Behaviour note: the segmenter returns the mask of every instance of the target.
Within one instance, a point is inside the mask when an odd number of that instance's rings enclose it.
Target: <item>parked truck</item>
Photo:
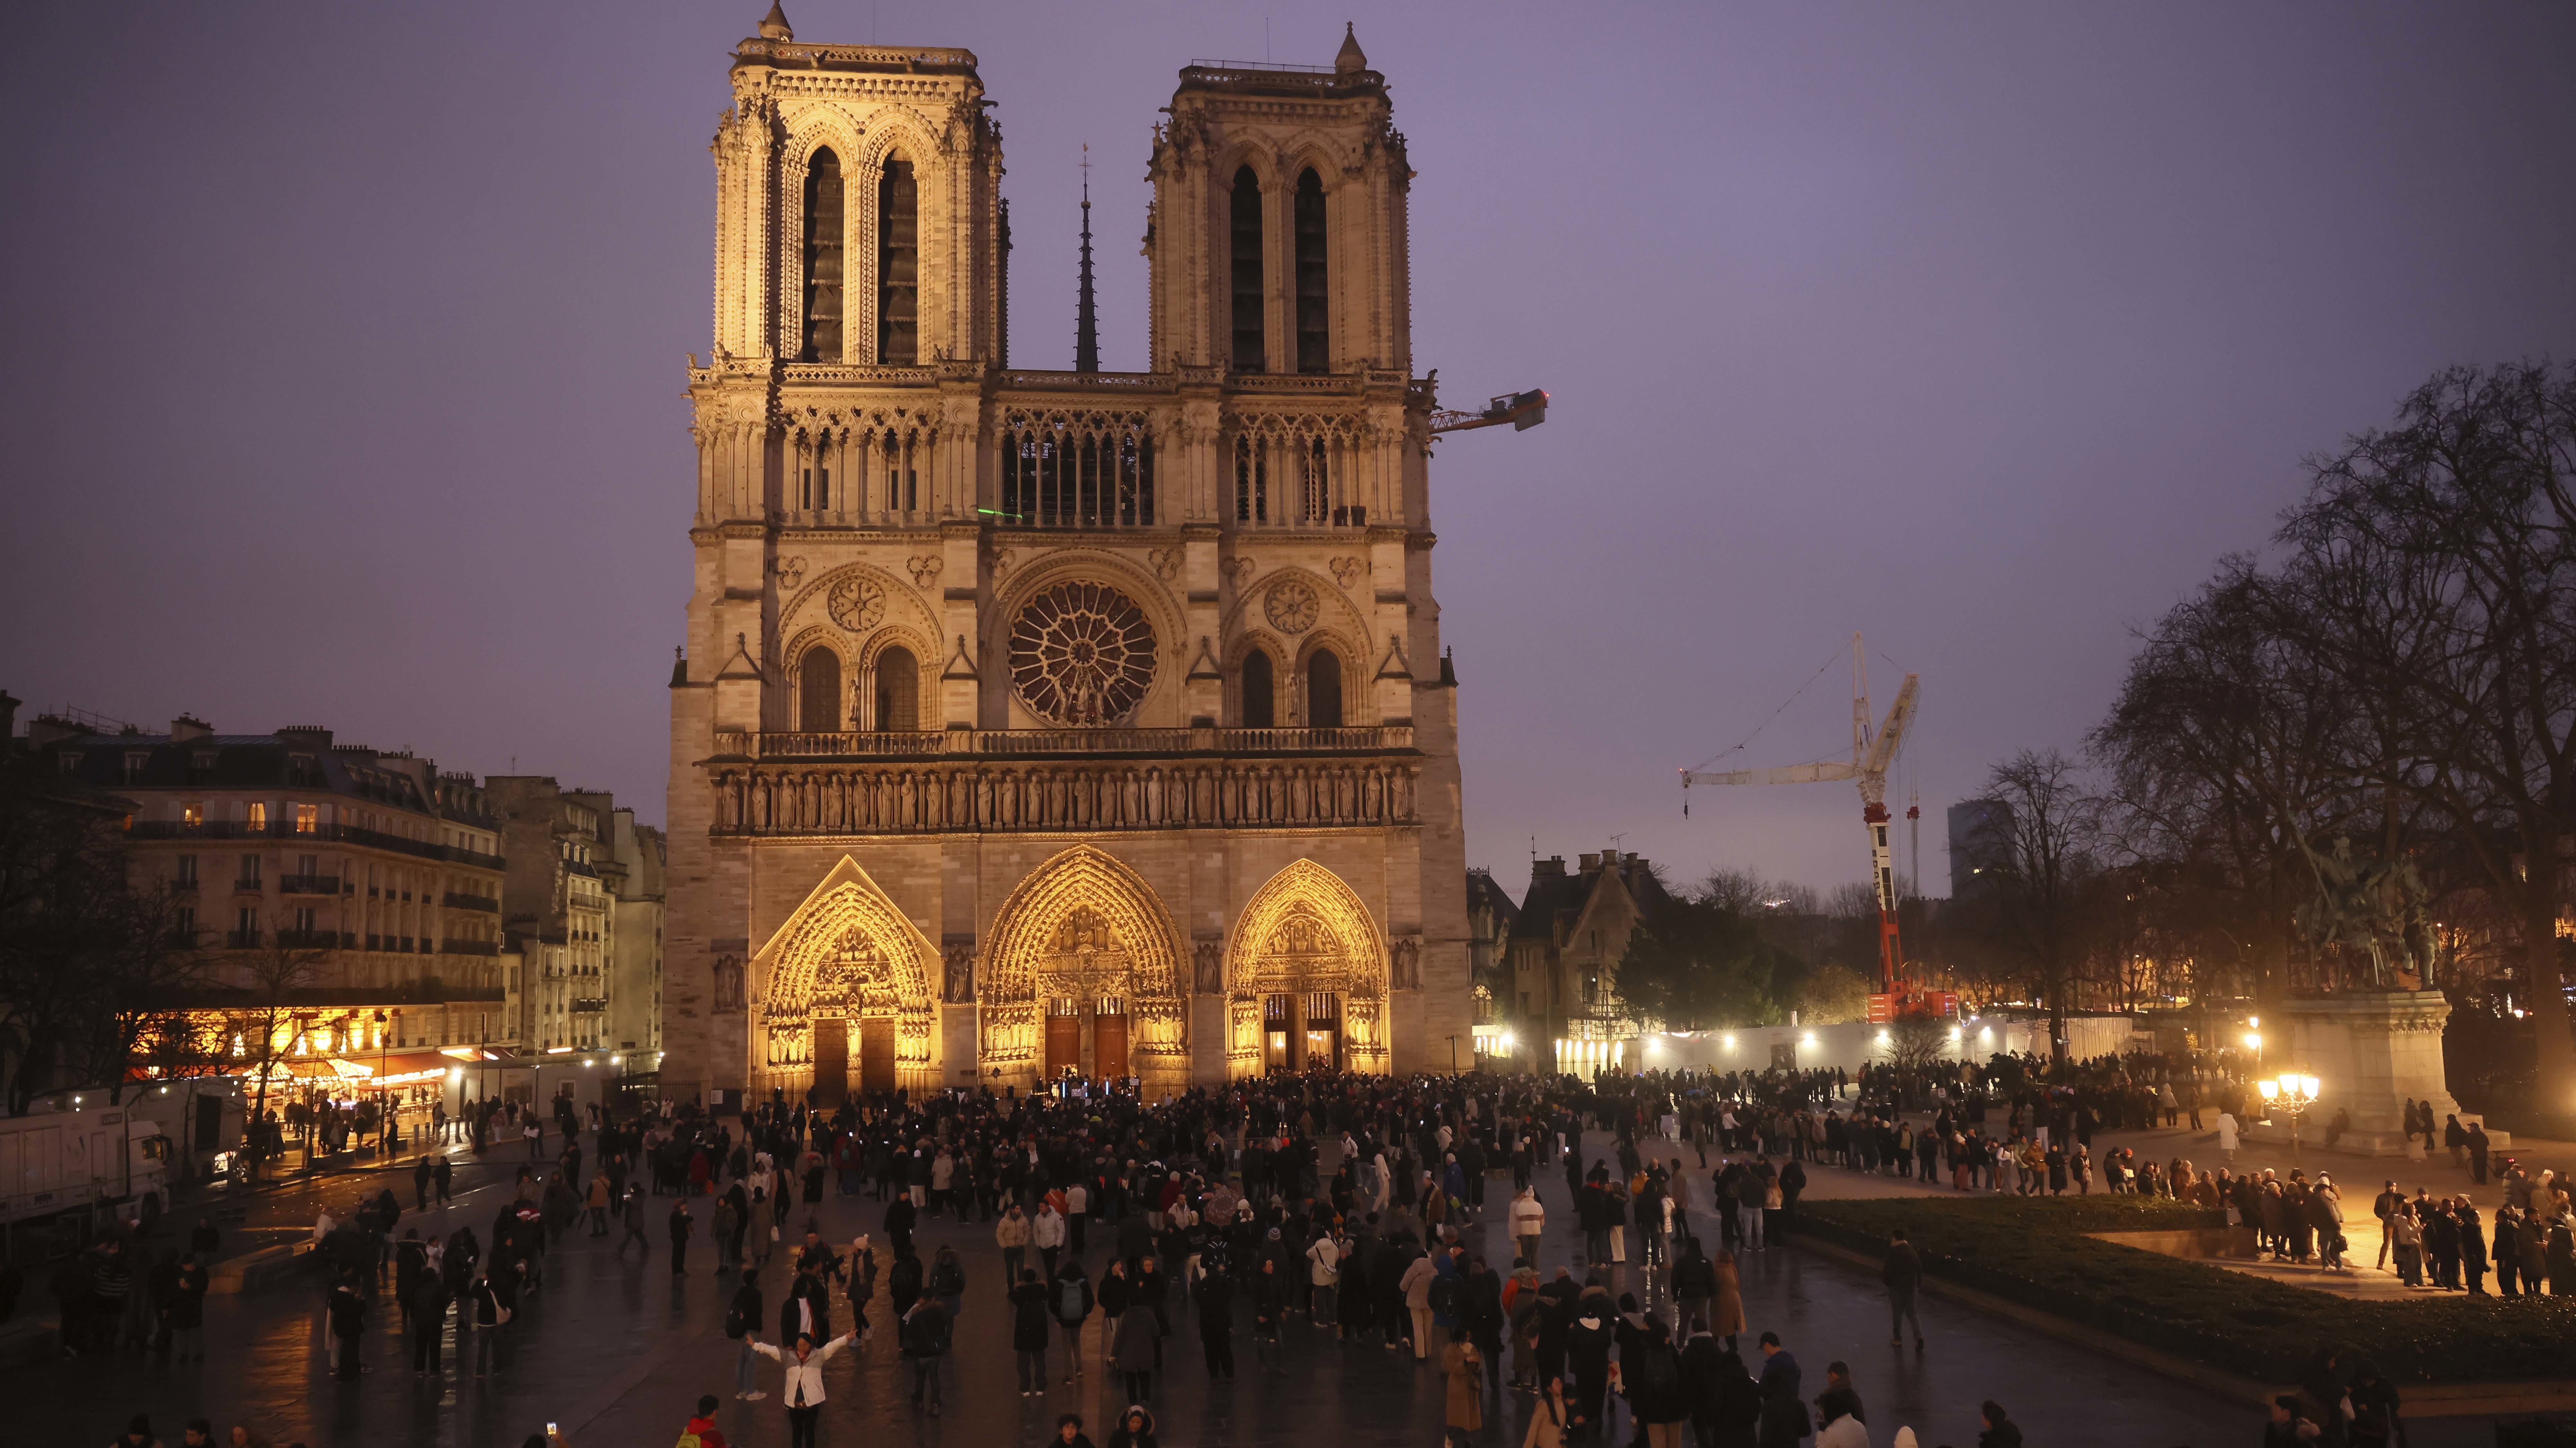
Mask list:
[[[106,1106],[102,1093],[40,1099],[28,1116],[0,1119],[0,1226],[75,1215],[88,1227],[111,1215],[155,1221],[169,1205],[171,1141],[138,1101]]]

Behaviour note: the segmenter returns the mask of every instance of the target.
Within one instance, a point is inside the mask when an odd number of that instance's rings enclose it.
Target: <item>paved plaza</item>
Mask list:
[[[368,1373],[352,1384],[325,1375],[319,1281],[208,1301],[209,1362],[175,1368],[124,1357],[79,1359],[8,1373],[17,1433],[31,1442],[106,1444],[132,1412],[145,1411],[170,1445],[189,1416],[248,1422],[275,1444],[509,1447],[554,1421],[576,1448],[668,1443],[702,1391],[724,1399],[718,1421],[732,1442],[763,1448],[788,1442],[780,1404],[731,1399],[735,1346],[720,1330],[734,1278],[716,1275],[703,1228],[686,1278],[670,1275],[660,1201],[654,1208],[651,1260],[576,1232],[548,1257],[546,1284],[504,1334],[503,1371],[482,1381],[455,1372],[424,1381],[409,1374],[397,1321],[380,1312],[365,1344]],[[2256,1439],[2259,1410],[1936,1298],[1921,1305],[1932,1346],[1920,1356],[1888,1346],[1882,1294],[1873,1277],[1789,1248],[1749,1257],[1743,1287],[1752,1331],[1778,1330],[1803,1362],[1811,1395],[1832,1358],[1851,1362],[1877,1445],[1910,1424],[1925,1446],[1974,1443],[1978,1401],[1997,1397],[2025,1426],[2030,1444],[2226,1445]],[[1211,1386],[1199,1360],[1194,1317],[1178,1314],[1152,1403],[1165,1445],[1436,1444],[1442,1428],[1438,1371],[1374,1344],[1346,1343],[1292,1319],[1278,1372],[1255,1372],[1247,1309],[1238,1306],[1239,1382]],[[874,1338],[831,1364],[823,1443],[1039,1444],[1062,1411],[1081,1412],[1101,1442],[1122,1396],[1102,1364],[1097,1315],[1086,1334],[1086,1375],[1068,1388],[1060,1349],[1049,1354],[1054,1384],[1042,1402],[1017,1396],[991,1226],[933,1218],[918,1236],[924,1256],[952,1242],[966,1258],[971,1285],[946,1373],[947,1411],[937,1419],[915,1413],[879,1286]],[[307,1221],[317,1194],[342,1207],[366,1184],[392,1182],[408,1204],[408,1175],[340,1177],[261,1200],[244,1223],[256,1237]],[[428,1231],[470,1222],[485,1236],[503,1178],[522,1161],[514,1149],[460,1171],[457,1206],[403,1219]],[[1551,1220],[1542,1251],[1547,1276],[1581,1251],[1560,1172],[1538,1177]],[[880,1224],[881,1203],[835,1197],[821,1208],[824,1231],[839,1243]],[[1914,1194],[1923,1189],[1825,1168],[1814,1172],[1817,1195]],[[1469,1245],[1508,1267],[1499,1219],[1508,1181],[1497,1177],[1484,1224],[1468,1228]],[[2493,1441],[2483,1421],[2447,1420],[2414,1426],[2424,1448]],[[1506,1394],[1478,1441],[1517,1446],[1526,1402]],[[1612,1286],[1669,1313],[1659,1275],[1614,1266]],[[787,1277],[782,1252],[763,1279],[773,1316]],[[1095,1231],[1089,1255],[1095,1278],[1107,1252]]]

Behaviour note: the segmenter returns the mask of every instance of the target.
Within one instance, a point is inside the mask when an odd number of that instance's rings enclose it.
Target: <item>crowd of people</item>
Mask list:
[[[1289,1334],[1325,1333],[1440,1373],[1452,1433],[1476,1434],[1506,1394],[1518,1395],[1524,1448],[1623,1440],[1658,1448],[1784,1448],[1870,1443],[1859,1389],[1841,1361],[1815,1386],[1778,1330],[1751,1337],[1739,1273],[1794,1228],[1811,1169],[1890,1174],[1967,1191],[2106,1191],[2162,1194],[2225,1207],[2284,1258],[2342,1265],[2339,1194],[2330,1180],[2092,1153],[2095,1133],[2230,1108],[2209,1082],[2139,1058],[2072,1069],[2001,1057],[1985,1066],[1597,1077],[1270,1077],[1144,1102],[1131,1090],[1066,1082],[1051,1090],[888,1093],[829,1105],[776,1099],[722,1118],[688,1106],[579,1117],[557,1106],[552,1153],[536,1113],[506,1106],[473,1113],[460,1129],[494,1145],[524,1135],[530,1151],[489,1220],[422,1232],[390,1186],[315,1231],[330,1272],[328,1366],[344,1378],[362,1372],[371,1316],[398,1313],[411,1373],[506,1373],[512,1327],[566,1233],[608,1238],[682,1275],[701,1240],[730,1282],[722,1326],[735,1345],[734,1400],[779,1402],[795,1448],[817,1443],[828,1403],[825,1364],[888,1334],[919,1412],[944,1411],[957,1323],[973,1296],[998,1299],[1009,1317],[1016,1391],[1040,1400],[1099,1371],[1128,1406],[1107,1433],[1111,1448],[1152,1448],[1167,1374],[1199,1370],[1214,1384],[1281,1370]],[[2466,1203],[2395,1195],[2378,1204],[2400,1271],[2475,1290],[2490,1259]],[[2516,1199],[2498,1215],[2519,1284],[2568,1290],[2567,1183],[2506,1169]],[[1919,1259],[1900,1233],[1884,1259],[1892,1340],[1923,1352]],[[1561,1173],[1575,1227],[1573,1249],[1552,1254],[1538,1181]],[[413,1171],[414,1214],[450,1199],[443,1155]],[[920,1240],[931,1219],[989,1228],[987,1251]],[[843,1243],[820,1229],[827,1200],[855,1204],[871,1230]],[[2017,1444],[2020,1430],[2000,1405],[1984,1404],[1981,1444]],[[689,1430],[720,1446],[712,1396]],[[1090,1442],[1068,1413],[1062,1441]]]

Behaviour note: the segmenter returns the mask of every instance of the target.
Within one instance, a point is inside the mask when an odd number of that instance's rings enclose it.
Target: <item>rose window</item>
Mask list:
[[[1302,633],[1317,621],[1319,606],[1315,592],[1302,582],[1287,580],[1271,586],[1265,598],[1265,613],[1272,625],[1291,635]]]
[[[827,602],[829,614],[846,629],[862,631],[874,628],[883,616],[885,604],[884,590],[875,582],[862,576],[853,576],[834,583],[828,594]]]
[[[1040,593],[1022,607],[1010,633],[1009,666],[1015,688],[1028,707],[1049,721],[1062,724],[1101,725],[1123,723],[1146,695],[1156,672],[1156,639],[1142,608],[1122,593],[1098,583],[1062,583]]]

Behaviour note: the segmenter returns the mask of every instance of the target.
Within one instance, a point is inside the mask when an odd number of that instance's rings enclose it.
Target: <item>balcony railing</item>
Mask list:
[[[488,897],[452,892],[444,892],[442,903],[447,907],[493,913],[497,913],[499,908],[498,900]]]
[[[820,835],[976,832],[1373,827],[1416,824],[1421,757],[1408,751],[1334,754],[1145,757],[1105,756],[1028,760],[1006,758],[752,763],[733,760],[706,761],[715,834]]]
[[[296,829],[292,820],[280,819],[256,827],[244,821],[209,821],[192,824],[182,821],[134,820],[127,828],[132,839],[220,839],[291,838],[301,841],[334,840],[432,860],[444,861],[497,871],[505,866],[501,856],[419,840],[345,824],[316,824],[310,828]]]
[[[1189,755],[1193,754],[1274,755],[1406,752],[1416,747],[1409,724],[1308,729],[1188,728],[1094,728],[837,733],[716,731],[715,756],[728,759],[947,759]]]
[[[341,881],[339,877],[330,875],[287,875],[280,879],[280,893],[291,895],[337,895],[341,893]]]
[[[497,956],[498,942],[451,939],[441,940],[441,953],[456,955]]]
[[[607,1009],[607,1001],[599,998],[581,998],[571,1002],[570,1011],[575,1014],[600,1013]]]

